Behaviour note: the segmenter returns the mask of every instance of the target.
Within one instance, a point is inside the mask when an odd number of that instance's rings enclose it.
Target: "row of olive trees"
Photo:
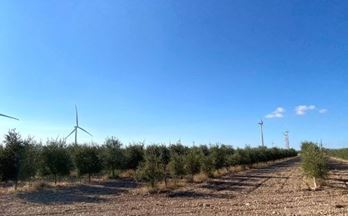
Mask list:
[[[343,159],[348,160],[348,148],[343,148],[339,149],[327,149],[327,151],[329,155],[334,157]]]
[[[328,159],[326,151],[322,147],[315,143],[311,142],[303,142],[301,146],[301,147],[302,169],[307,177],[312,178],[314,187],[312,189],[316,190],[318,186],[318,180],[322,180],[323,178],[324,180],[327,175],[328,171]]]
[[[66,145],[62,140],[54,140],[48,141],[45,145],[35,142],[32,138],[22,139],[19,133],[14,130],[10,130],[5,136],[4,145],[0,145],[0,181],[6,182],[11,181],[15,182],[15,187],[17,187],[17,181],[31,181],[33,178],[44,177],[53,177],[55,184],[60,177],[70,176],[75,170],[78,176],[82,176],[87,175],[90,181],[92,175],[105,171],[110,173],[115,178],[115,171],[125,169],[136,169],[138,165],[143,159],[143,145],[139,144],[131,145],[126,148],[121,148],[121,144],[117,139],[111,138],[107,139],[105,143],[101,146],[93,145]]]
[[[269,149],[264,147],[254,148],[247,147],[244,149],[234,149],[231,147],[224,145],[216,145],[208,147],[204,145],[196,147],[196,146],[189,148],[180,144],[176,144],[168,147],[161,145],[153,145],[149,146],[145,149],[144,160],[137,169],[136,175],[136,179],[150,182],[153,187],[156,182],[164,180],[165,184],[167,183],[167,178],[170,177],[176,179],[184,176],[188,176],[192,179],[194,175],[202,172],[211,177],[214,171],[223,168],[238,165],[248,165],[260,162],[265,162],[290,157],[296,156],[297,152],[292,149],[288,150],[275,148]]]
[[[275,148],[270,149],[262,147],[258,148],[233,149],[232,147],[221,145],[206,146],[202,145],[198,147],[186,147],[179,143],[168,147],[164,145],[150,145],[145,148],[143,144],[135,144],[124,147],[119,140],[112,138],[106,139],[105,143],[101,145],[66,145],[63,141],[57,140],[48,141],[45,146],[36,142],[32,139],[22,139],[20,134],[13,130],[5,135],[4,145],[0,147],[0,181],[13,181],[17,184],[18,180],[23,181],[46,177],[54,178],[55,184],[59,178],[71,176],[76,174],[79,177],[84,176],[88,176],[89,181],[94,174],[102,173],[107,174],[114,178],[121,170],[136,170],[135,179],[148,182],[153,185],[158,181],[164,180],[166,184],[168,178],[181,178],[184,176],[192,177],[199,172],[203,172],[210,176],[216,170],[226,167],[237,165],[245,165],[279,159],[294,156],[297,154],[295,150],[287,150]]]

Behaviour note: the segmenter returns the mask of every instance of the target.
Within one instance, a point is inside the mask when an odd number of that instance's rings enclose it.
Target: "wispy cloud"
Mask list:
[[[328,112],[328,110],[326,109],[320,109],[319,112],[320,114],[324,114]]]
[[[284,116],[284,114],[286,110],[282,107],[278,107],[277,109],[276,107],[276,110],[269,114],[264,117],[271,119],[272,118],[283,118]]]
[[[316,109],[316,106],[314,105],[300,105],[296,107],[295,106],[295,111],[297,115],[304,115],[308,112]]]

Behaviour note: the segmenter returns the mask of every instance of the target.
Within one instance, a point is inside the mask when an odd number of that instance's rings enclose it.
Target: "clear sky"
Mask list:
[[[79,1],[73,0],[19,1],[1,1],[0,9],[0,113],[19,117],[20,121],[0,118],[0,136],[15,127],[25,137],[29,134],[45,141],[49,137],[66,136],[74,127],[74,105],[78,105],[81,126],[90,131],[94,137],[79,133],[79,142],[101,142],[108,136],[115,136],[125,143],[145,140],[147,144],[175,142],[180,139],[186,145],[218,142],[241,147],[247,145],[256,146],[260,144],[258,121],[263,117],[265,125],[265,141],[268,146],[284,146],[283,131],[290,130],[290,144],[297,148],[302,140],[323,141],[327,147],[345,147],[348,143],[348,1],[302,1],[189,0],[122,0],[101,0]]]

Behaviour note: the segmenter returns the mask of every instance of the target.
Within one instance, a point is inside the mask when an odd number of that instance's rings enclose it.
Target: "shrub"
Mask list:
[[[234,152],[233,148],[225,145],[218,146],[220,145],[215,145],[210,148],[210,153],[209,155],[213,163],[215,169],[220,169],[224,167],[228,166],[228,158],[230,154],[231,156]]]
[[[95,146],[90,146],[84,145],[79,147],[75,153],[75,163],[78,171],[78,175],[81,176],[87,174],[88,174],[88,179],[90,183],[91,180],[91,176],[98,173],[102,170],[103,166],[102,165],[102,161],[99,157],[99,149]]]
[[[343,159],[348,160],[348,148],[344,148],[340,149],[330,149],[326,151],[331,155],[331,156]]]
[[[202,160],[201,171],[207,175],[208,177],[212,177],[213,175],[214,169],[215,171],[214,161],[211,156],[206,156],[202,158]]]
[[[243,164],[242,161],[243,163],[242,157],[240,153],[240,151],[235,152],[234,154],[230,155],[229,156],[227,160],[228,161],[228,165],[230,166],[234,166]]]
[[[37,144],[32,138],[29,138],[23,141],[23,150],[20,163],[21,164],[19,170],[19,179],[24,180],[29,180],[36,175],[39,168],[40,158],[39,156],[41,152],[41,145]]]
[[[132,144],[134,145],[127,146],[125,150],[126,162],[126,168],[128,169],[132,169],[136,170],[140,163],[144,161],[144,149],[143,144]]]
[[[5,140],[4,142],[5,146],[2,150],[0,161],[1,173],[1,180],[6,181],[13,180],[15,183],[15,189],[17,189],[17,185],[19,180],[25,180],[35,175],[36,170],[34,170],[36,164],[32,164],[32,169],[28,170],[23,169],[31,165],[27,163],[31,161],[29,152],[30,148],[29,143],[23,141],[19,133],[16,132],[16,130],[10,130],[5,136]]]
[[[109,171],[110,171],[113,178],[115,178],[115,171],[121,169],[125,166],[126,160],[124,153],[121,148],[122,144],[119,140],[112,137],[111,138],[107,138],[103,146],[102,147],[102,156],[104,163],[105,168]]]
[[[168,148],[164,145],[160,145],[158,148],[159,152],[159,157],[162,164],[163,172],[164,175],[165,187],[167,187],[167,178],[169,173],[168,166],[168,165],[170,161],[170,152]]]
[[[156,182],[162,180],[164,176],[164,169],[163,167],[164,165],[161,160],[161,156],[160,149],[158,146],[153,145],[147,147],[145,153],[145,160],[138,168],[136,172],[136,179],[142,181],[150,182],[152,187],[154,187]]]
[[[185,169],[185,165],[184,161],[180,155],[176,154],[172,154],[170,161],[168,167],[169,165],[169,169],[170,175],[174,178],[180,178],[186,174]]]
[[[191,175],[191,180],[193,179],[193,175],[194,175],[200,172],[201,170],[203,155],[203,153],[200,148],[194,147],[192,147],[189,151],[184,160],[185,160],[185,169],[187,174]]]
[[[48,141],[47,145],[42,147],[41,156],[40,167],[41,175],[45,176],[49,175],[53,175],[55,184],[57,183],[57,177],[60,176],[68,176],[73,168],[73,163],[70,155],[63,141]]]
[[[327,175],[328,170],[327,163],[327,158],[324,151],[316,144],[311,142],[303,142],[301,147],[302,167],[303,170],[306,176],[312,178],[313,180],[315,190],[317,187],[317,180],[320,179],[324,179]]]

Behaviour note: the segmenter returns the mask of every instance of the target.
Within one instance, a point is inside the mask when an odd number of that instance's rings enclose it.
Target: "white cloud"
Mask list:
[[[316,106],[314,105],[300,105],[296,107],[295,106],[295,111],[297,115],[304,115],[308,112],[316,109]]]
[[[320,114],[324,114],[328,112],[328,110],[326,109],[320,109],[319,112]]]
[[[278,107],[277,109],[276,107],[276,110],[269,114],[264,117],[268,118],[283,118],[284,116],[284,114],[286,110],[282,107]]]

